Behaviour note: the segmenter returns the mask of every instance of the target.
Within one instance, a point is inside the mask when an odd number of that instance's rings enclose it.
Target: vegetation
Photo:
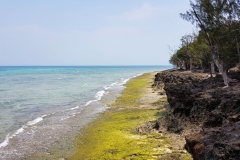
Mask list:
[[[183,69],[188,69],[192,70],[197,68],[197,69],[201,68],[201,69],[205,70],[209,68],[209,64],[211,60],[211,59],[208,53],[209,53],[209,48],[206,40],[201,33],[197,37],[194,32],[191,36],[191,34],[183,36],[181,40],[182,42],[181,48],[180,49],[176,51],[176,53],[171,56],[170,63],[179,67]]]
[[[218,71],[222,74],[224,81],[225,85],[228,85],[231,80],[227,74],[228,69],[233,67],[240,63],[240,51],[239,47],[240,31],[240,0],[195,0],[193,3],[191,0],[190,5],[191,9],[184,13],[179,14],[183,19],[188,21],[196,25],[200,29],[198,35],[194,34],[187,35],[182,37],[182,46],[171,57],[170,62],[171,63],[181,68],[186,69],[200,68],[204,70],[208,69],[211,73],[215,72],[214,68],[217,67]]]
[[[120,97],[117,98],[113,105],[113,106],[118,107],[135,107],[139,105],[138,102],[138,101],[140,98],[144,93],[144,89],[152,85],[152,81],[149,81],[149,74],[144,74],[138,77],[133,80],[131,80],[126,84],[125,85],[126,88],[123,91]]]
[[[129,81],[126,85],[126,87],[121,96],[117,98],[117,99],[111,108],[96,119],[81,132],[82,134],[77,137],[76,146],[76,153],[71,157],[67,158],[68,160],[91,159],[139,159],[159,159],[159,157],[168,160],[176,159],[181,160],[188,160],[192,159],[190,155],[185,152],[180,153],[171,149],[173,141],[158,133],[141,134],[136,132],[136,128],[146,122],[155,120],[160,117],[164,116],[165,112],[164,109],[139,108],[139,101],[146,91],[151,85],[152,74],[145,74]],[[159,101],[153,104],[160,103]]]

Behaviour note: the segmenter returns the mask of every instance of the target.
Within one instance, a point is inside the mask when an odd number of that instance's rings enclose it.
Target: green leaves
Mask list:
[[[190,62],[195,62],[195,59],[201,59],[200,63],[205,62],[209,63],[212,57],[213,60],[225,68],[223,70],[227,70],[237,64],[240,60],[239,46],[240,32],[239,33],[240,25],[240,0],[195,0],[194,2],[190,1],[190,9],[184,13],[179,14],[183,19],[188,21],[196,25],[200,30],[199,35],[195,37],[194,41],[188,45],[183,45],[179,50],[183,50],[187,47],[187,51],[185,51],[186,56],[190,57]],[[181,59],[181,54],[177,51],[177,57]]]
[[[203,65],[206,66],[205,69],[211,61],[210,54],[209,55],[210,50],[206,39],[201,33],[198,35],[197,36],[194,32],[192,35],[186,35],[181,38],[182,44],[182,45],[180,49],[176,51],[176,53],[172,55],[170,61],[169,61],[171,64],[180,66],[182,65],[181,63],[185,62],[188,70],[190,68],[190,64],[196,67],[199,67]]]

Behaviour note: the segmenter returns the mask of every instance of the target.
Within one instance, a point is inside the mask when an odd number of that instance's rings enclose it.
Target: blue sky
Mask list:
[[[192,32],[194,28],[190,23],[183,20],[179,17],[179,13],[182,13],[189,9],[189,0],[183,0],[179,1],[173,0],[162,1],[158,0],[121,0],[117,1],[103,0],[93,0],[89,1],[77,0],[21,0],[6,0],[0,2],[0,66],[3,65],[169,65],[168,61],[170,56],[168,46],[178,48],[181,36]]]

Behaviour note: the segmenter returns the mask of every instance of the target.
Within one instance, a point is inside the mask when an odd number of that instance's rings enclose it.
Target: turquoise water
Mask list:
[[[114,100],[123,88],[124,83],[131,78],[146,72],[157,71],[171,68],[171,66],[86,66],[79,67],[76,66],[72,67],[0,67],[0,139],[0,154],[1,158],[8,158],[12,154],[26,154],[23,152],[30,152],[33,148],[31,144],[36,144],[36,139],[48,139],[48,130],[54,136],[46,142],[54,141],[55,138],[59,137],[59,133],[63,127],[64,128],[71,126],[73,123],[74,117],[77,116],[79,121],[83,121],[86,116],[103,111],[107,108],[107,103]],[[24,146],[26,141],[28,141],[28,146]],[[17,144],[22,146],[20,147],[14,146]],[[13,148],[16,152],[12,152]]]

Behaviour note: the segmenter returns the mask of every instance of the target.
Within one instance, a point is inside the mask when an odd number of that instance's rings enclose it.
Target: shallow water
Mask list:
[[[105,110],[109,102],[114,101],[124,87],[123,86],[130,78],[146,72],[157,71],[172,68],[169,66],[137,66],[125,67],[109,66],[105,67],[91,66],[86,67],[0,67],[0,143],[0,159],[16,159],[38,152],[46,152],[48,148],[52,145],[62,136],[70,132],[78,132],[81,127],[86,124],[97,114]]]

